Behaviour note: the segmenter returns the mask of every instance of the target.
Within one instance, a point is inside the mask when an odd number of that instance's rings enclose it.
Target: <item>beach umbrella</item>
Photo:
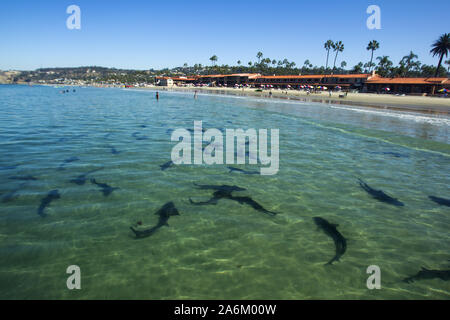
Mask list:
[[[442,89],[437,91],[440,92],[445,93],[449,91],[446,89]]]

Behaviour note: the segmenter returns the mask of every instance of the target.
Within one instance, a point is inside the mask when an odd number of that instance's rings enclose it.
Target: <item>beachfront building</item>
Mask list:
[[[203,75],[197,76],[197,81],[194,83],[198,84],[214,86],[221,86],[232,87],[238,85],[248,85],[250,81],[251,81],[262,76],[256,73],[239,73],[241,74],[218,75]]]
[[[221,87],[237,87],[248,86],[258,88],[293,89],[314,90],[341,90],[348,91],[353,90],[361,92],[378,93],[395,93],[417,95],[433,95],[446,90],[450,90],[450,78],[384,78],[373,72],[369,74],[342,74],[320,75],[298,75],[266,76],[255,73],[249,73],[222,75],[223,74],[211,75],[200,75],[188,77],[156,77],[157,84],[164,86],[173,86],[171,85],[183,86],[187,85]]]
[[[346,74],[344,75],[299,75],[269,76],[262,76],[257,78],[250,82],[251,85],[256,87],[269,86],[276,88],[289,88],[300,89],[306,87],[327,87],[327,89],[333,89],[337,88],[342,89],[354,89],[358,90],[362,89],[365,82],[374,75],[372,74]]]
[[[384,78],[379,76],[375,76],[365,82],[364,91],[371,93],[378,93],[389,92],[414,95],[433,95],[440,92],[444,89],[450,90],[450,78]]]
[[[192,84],[198,79],[195,77],[185,77],[182,76],[178,77],[156,77],[156,84],[160,86],[174,86],[172,85],[182,86],[190,84]]]

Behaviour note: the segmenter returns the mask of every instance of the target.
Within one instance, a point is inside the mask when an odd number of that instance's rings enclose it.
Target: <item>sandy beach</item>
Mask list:
[[[306,94],[306,91],[290,90],[278,90],[274,89],[261,92],[257,92],[255,88],[249,88],[239,89],[219,87],[179,87],[175,86],[171,87],[153,86],[147,89],[166,91],[185,91],[194,92],[194,91],[219,94],[232,95],[239,95],[254,96],[264,98],[270,98],[270,92],[272,92],[272,98],[295,100],[348,105],[356,105],[377,108],[405,111],[409,111],[438,114],[450,114],[450,98],[418,96],[398,96],[391,94],[348,93],[346,97],[342,98],[338,97],[343,93],[333,92],[330,98],[328,92]]]

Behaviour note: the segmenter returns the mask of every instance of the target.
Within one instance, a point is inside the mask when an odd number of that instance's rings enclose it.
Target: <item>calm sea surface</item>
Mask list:
[[[439,279],[419,280],[409,284],[401,280],[419,272],[422,267],[437,270],[450,270],[450,208],[431,201],[429,195],[450,199],[450,118],[365,108],[200,94],[195,101],[192,93],[161,92],[158,103],[152,91],[113,89],[75,88],[64,94],[54,87],[0,86],[0,299],[450,299],[450,282]],[[174,142],[169,141],[171,130],[178,128],[193,128],[194,120],[202,120],[204,128],[280,129],[280,169],[277,175],[265,176],[229,172],[225,165],[181,165],[162,170],[160,166],[169,161]],[[235,185],[247,190],[233,192],[233,196],[249,197],[266,209],[280,214],[271,217],[244,203],[221,198],[216,205],[195,206],[188,201],[209,201],[214,191],[197,188],[193,183],[209,185]],[[314,224],[313,217],[321,217],[338,226],[337,230],[347,239],[347,250],[338,263],[324,266],[335,254],[334,241]],[[171,200],[181,215],[170,217],[168,223],[148,238],[136,239],[129,227],[141,222],[140,229],[157,225],[159,217],[154,213]],[[404,203],[402,207],[377,201],[359,186],[358,178]],[[74,264],[81,268],[81,290],[68,290],[66,268]],[[367,290],[368,265],[378,265],[381,270],[381,290]],[[259,170],[259,165],[234,165],[249,171]],[[47,196],[51,190],[58,190],[59,200]]]

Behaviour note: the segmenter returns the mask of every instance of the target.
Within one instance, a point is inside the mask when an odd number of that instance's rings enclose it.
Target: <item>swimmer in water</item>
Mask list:
[[[156,92],[156,100],[159,100],[159,92]]]

